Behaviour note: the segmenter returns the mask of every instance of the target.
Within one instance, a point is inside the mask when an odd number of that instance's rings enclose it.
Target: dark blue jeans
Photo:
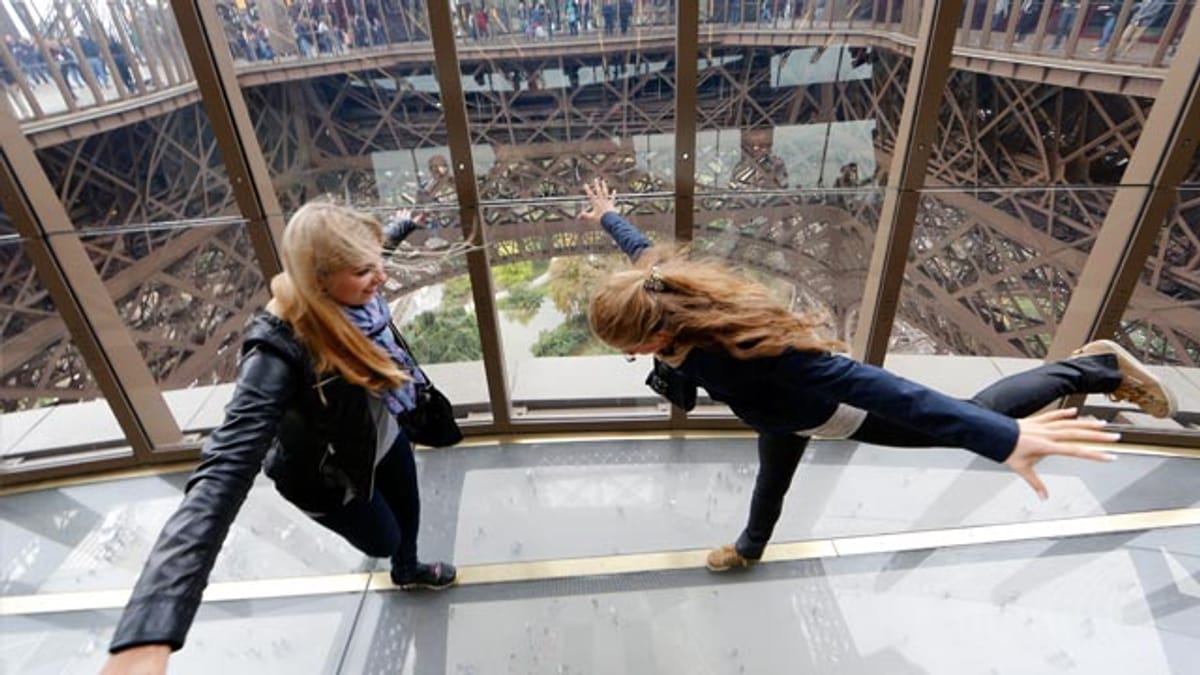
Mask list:
[[[1078,12],[1078,5],[1071,4],[1062,8],[1059,15],[1058,22],[1053,41],[1052,48],[1057,48],[1066,38],[1072,28]]]
[[[369,499],[355,498],[336,511],[313,517],[316,521],[339,534],[356,548],[368,556],[391,559],[393,570],[402,574],[413,569],[417,563],[417,538],[419,526],[420,506],[415,460],[412,447],[402,432],[375,470],[375,490]]]
[[[1062,397],[1079,393],[1101,393],[1115,391],[1122,379],[1115,356],[1104,354],[1055,362],[1001,379],[976,394],[969,402],[1014,418],[1026,417]],[[758,437],[759,470],[751,502],[748,523],[736,542],[736,550],[745,558],[756,559],[761,557],[781,514],[784,498],[810,438],[794,434],[760,433]],[[891,447],[935,447],[943,444],[936,436],[869,413],[850,440]]]

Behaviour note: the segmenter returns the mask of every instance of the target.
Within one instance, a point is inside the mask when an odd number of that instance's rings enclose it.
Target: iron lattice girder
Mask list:
[[[1024,229],[1046,233],[1061,246],[1091,238],[1111,196],[1102,191],[1081,189],[1054,194],[1018,186],[1058,184],[1074,179],[1090,180],[1088,168],[1102,164],[1115,152],[1128,152],[1136,142],[1149,101],[1069,91],[1045,85],[998,81],[973,74],[960,74],[946,101],[939,143],[930,162],[935,179],[956,185],[1000,182],[1009,187],[976,192],[975,199],[991,207],[976,212],[980,225],[990,230],[998,220],[1011,230],[995,241],[1018,241]],[[493,146],[508,168],[481,176],[482,197],[506,199],[575,194],[579,180],[594,172],[607,173],[627,159],[604,157],[596,164],[596,139],[670,132],[670,123],[659,126],[666,98],[628,97],[627,90],[645,91],[664,75],[634,66],[631,76],[594,83],[593,94],[565,89],[541,91],[499,89],[473,93],[471,101],[491,117],[502,117],[507,123],[475,125],[473,132],[476,142]],[[828,118],[815,87],[794,87],[784,93],[769,90],[769,80],[747,65],[761,56],[749,55],[725,65],[711,65],[701,73],[701,84],[720,94],[701,101],[698,112],[702,127],[772,127]],[[882,159],[890,147],[907,69],[906,59],[880,54],[873,79],[835,83],[837,119],[874,119],[877,127],[876,143]],[[1038,300],[1033,322],[1052,330],[1063,305],[1057,285],[1046,287],[1047,279],[1073,279],[1078,270],[1072,258],[1053,257],[1031,269],[1047,268],[1028,277],[1023,293]],[[973,311],[981,316],[1013,316],[1014,289],[1009,278],[1003,290],[982,288],[955,296],[972,297]],[[553,143],[521,143],[529,159],[513,166],[512,139],[555,139]],[[990,340],[993,349],[1005,344],[1004,352],[1037,356],[1041,347]],[[788,179],[769,181],[770,164],[755,167],[757,187],[782,187]],[[424,138],[434,141],[438,116],[426,114]],[[1174,334],[1191,322],[1183,315],[1162,329]],[[328,151],[320,160],[332,167],[349,160]],[[536,62],[536,68],[562,68],[566,58]],[[375,129],[386,111],[364,117]],[[503,71],[506,64],[476,65],[480,70]],[[938,342],[961,345],[967,341],[946,336]],[[392,110],[407,109],[381,96]],[[351,129],[346,136],[358,139],[362,134]],[[979,326],[968,324],[962,330],[979,331]],[[986,321],[993,331],[1004,324]],[[559,107],[547,114],[548,101]],[[989,307],[989,296],[1000,305]]]
[[[1063,279],[1071,290],[1115,193],[1113,187],[1139,138],[1152,102],[1141,98],[1113,96],[958,72],[946,98],[926,182],[931,186],[977,187],[957,202],[970,213],[976,227],[1013,253],[1017,244],[1039,258],[1026,266],[1036,274],[955,281],[968,289],[955,295],[972,298],[977,314],[1008,317],[994,329],[1014,335],[1040,323],[1043,332],[1036,339],[1012,341],[1022,355],[1043,356],[1065,307]],[[1193,300],[1200,296],[1193,271],[1200,267],[1196,245],[1200,211],[1182,198],[1148,264],[1146,278],[1133,295],[1123,332],[1141,336],[1127,341],[1150,361],[1192,364],[1200,362],[1196,336],[1200,320]],[[934,246],[924,259],[954,258],[953,250]],[[878,146],[884,150],[893,145],[884,132]],[[1193,158],[1192,182],[1200,171]],[[919,265],[911,265],[909,273],[922,273]],[[1014,311],[1014,305],[1024,305],[1029,311]],[[988,261],[980,260],[974,267],[984,268]],[[1168,306],[1171,312],[1154,311]]]
[[[1031,325],[1053,330],[1054,312],[1029,320],[1013,313],[1015,295],[1046,296],[1042,307],[1059,307],[1058,279],[1073,279],[1110,197],[1105,187],[1065,193],[1069,208],[1043,190],[992,188],[969,196],[966,221],[922,255],[912,269],[922,274],[905,293],[903,318],[920,326],[945,349],[1028,354]],[[536,92],[489,90],[470,93],[474,141],[494,146],[495,164],[478,179],[484,199],[537,199],[550,195],[576,195],[581,178],[607,174],[629,192],[670,190],[668,178],[639,171],[629,139],[637,134],[672,134],[672,72],[647,68],[655,54],[621,57],[622,73],[593,85]],[[960,74],[947,99],[940,141],[930,162],[935,176],[949,185],[1070,181],[1069,165],[1094,166],[1115,151],[1129,153],[1137,141],[1150,101]],[[443,145],[437,92],[383,90],[357,74],[252,89],[245,92],[278,189],[292,204],[326,190],[339,193],[350,184],[372,189],[371,152]],[[80,228],[189,219],[230,213],[233,201],[213,142],[195,106],[78,141],[43,149],[39,157]],[[907,59],[879,52],[870,79],[834,82],[832,97],[817,86],[778,88],[749,63],[776,53],[768,50],[723,64],[711,61],[702,71],[698,113],[702,128],[772,127],[832,120],[875,120],[877,153],[883,158],[890,149],[907,71]],[[1196,358],[1196,308],[1173,298],[1197,298],[1197,198],[1182,199],[1129,314],[1154,326],[1172,345],[1181,362]],[[93,260],[128,316],[151,317],[185,297],[194,302],[207,286],[177,276],[183,269],[156,255],[168,241],[148,234],[87,240]],[[179,315],[199,321],[172,334],[189,336],[188,357],[164,348],[174,339],[152,329],[134,328],[164,387],[228,376],[204,370],[215,354],[228,354],[228,337],[261,295],[261,281],[246,282],[252,293],[231,303],[215,296],[202,300],[210,310]],[[62,376],[74,367],[60,328],[44,317],[38,293],[21,295],[7,319],[23,313],[28,329],[12,337],[26,345],[4,373],[11,390],[61,397],[63,388],[86,387],[87,376]],[[986,259],[930,276],[919,265],[963,257],[951,248],[957,236],[984,227],[984,238],[1037,255],[1010,275],[984,274]],[[843,288],[806,258],[786,254],[786,267],[767,266],[813,288]],[[553,239],[525,238],[519,248],[529,252],[588,250],[599,241],[584,236],[577,250],[567,222]],[[753,164],[752,186],[794,188],[766,162],[750,162],[743,149],[742,159]],[[234,277],[253,267],[236,243],[220,241],[216,248]],[[697,196],[701,237],[715,217],[742,218],[731,211],[708,213],[704,193]],[[520,63],[559,68],[584,60],[539,54]],[[844,252],[869,245],[857,226],[839,245]],[[125,247],[139,237],[155,254],[131,257]],[[501,71],[506,64],[479,60],[468,73]],[[205,243],[177,251],[176,261],[201,256]],[[773,226],[783,232],[797,226],[772,215]],[[854,311],[852,301],[841,298],[836,315]],[[318,182],[313,176],[337,171],[336,183]],[[9,273],[9,284],[30,286],[30,279]],[[1019,319],[1007,327],[990,319],[996,315]],[[745,240],[730,251],[761,251]],[[1013,277],[1032,285],[1014,292]],[[975,255],[993,255],[995,246],[978,248]],[[136,280],[133,287],[118,289],[121,278]],[[1200,167],[1193,167],[1190,182],[1200,182]],[[843,265],[842,274],[855,275],[854,265]],[[556,140],[528,145],[527,138]],[[766,134],[767,160],[773,150]],[[990,116],[981,106],[992,100]],[[395,81],[396,71],[380,74]]]
[[[159,385],[167,389],[226,380],[233,375],[229,341],[236,336],[248,312],[266,300],[256,261],[247,257],[242,225],[194,222],[234,213],[231,191],[212,137],[197,106],[105,134],[45,149],[38,156],[78,229],[84,246]],[[72,348],[60,317],[40,311],[45,290],[25,294],[6,314],[6,325],[21,325],[19,332],[6,336],[2,383],[11,391],[23,394],[5,400],[14,404],[22,398],[82,398],[96,395],[89,373]],[[7,270],[18,270],[19,282],[10,271],[5,287],[41,288],[34,271],[16,246],[5,250]],[[170,221],[192,224],[173,228],[153,225]]]
[[[1010,52],[957,48],[951,64],[955,70],[1049,85],[1122,95],[1154,97],[1166,68],[1149,68],[1099,62],[1086,69],[1061,67],[1052,60],[1040,59],[1028,63]],[[103,133],[190,106],[200,99],[195,82],[185,82],[138,98],[136,107],[124,102],[90,109],[68,117],[28,123],[23,127],[36,148],[41,148],[89,135]],[[431,71],[435,60],[430,43],[390,44],[386,49],[337,57],[240,66],[237,79],[244,88],[342,75],[348,72],[386,71],[396,67]],[[825,48],[834,34],[823,30],[791,31],[769,31],[707,26],[698,39],[701,53],[758,48],[780,50]],[[469,67],[479,63],[553,59],[563,56],[563,45],[552,43],[492,43],[460,46],[459,63]],[[572,55],[602,58],[647,51],[668,51],[674,48],[674,30],[642,30],[637,38],[615,38],[600,42],[571,45]],[[881,50],[911,58],[915,40],[905,35],[868,29],[839,28],[836,35],[840,45]]]

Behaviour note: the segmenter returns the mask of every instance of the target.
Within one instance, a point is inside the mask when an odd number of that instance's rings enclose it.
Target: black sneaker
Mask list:
[[[392,581],[403,590],[428,589],[440,590],[455,584],[457,577],[457,569],[452,565],[445,562],[437,562],[432,564],[418,563],[414,569],[402,574],[394,569],[391,574]]]

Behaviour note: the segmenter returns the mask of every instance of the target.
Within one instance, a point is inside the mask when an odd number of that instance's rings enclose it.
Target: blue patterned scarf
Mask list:
[[[389,307],[378,293],[369,303],[361,306],[344,306],[343,310],[352,323],[358,327],[367,337],[382,348],[399,364],[400,368],[411,375],[413,379],[397,389],[384,392],[384,398],[390,411],[395,414],[415,408],[416,384],[425,384],[427,381],[422,372],[416,365],[415,361],[397,342],[390,328],[391,319]]]

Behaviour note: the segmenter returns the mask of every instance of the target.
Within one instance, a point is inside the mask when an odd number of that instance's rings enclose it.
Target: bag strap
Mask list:
[[[404,338],[393,320],[389,320],[388,324],[393,336],[399,345],[408,355],[415,367],[421,374],[424,378],[427,386],[433,386],[432,380],[419,364],[414,353],[407,342]]]
[[[404,338],[393,320],[389,320],[388,325],[394,338],[402,349],[412,358],[414,363],[417,362],[413,353],[408,343]]]

